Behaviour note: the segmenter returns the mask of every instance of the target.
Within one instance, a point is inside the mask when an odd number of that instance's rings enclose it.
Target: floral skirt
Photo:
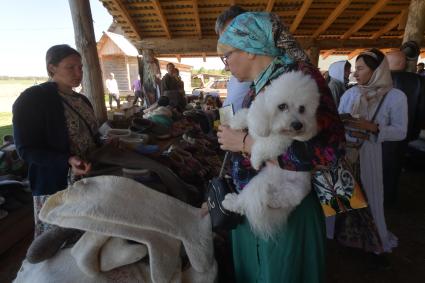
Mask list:
[[[39,236],[43,233],[50,229],[51,229],[52,225],[41,221],[39,218],[39,214],[41,209],[43,205],[50,196],[51,195],[44,195],[40,196],[33,196],[34,210],[34,218],[35,222],[34,231],[34,238],[38,237]]]
[[[375,222],[369,207],[366,208],[354,210],[336,215],[335,226],[335,239],[344,246],[363,249],[368,252],[372,252],[378,254],[383,252],[383,245]],[[353,174],[357,181],[361,184],[360,169],[360,163],[358,151],[357,149],[349,148],[347,150],[347,160],[350,164],[353,170]]]

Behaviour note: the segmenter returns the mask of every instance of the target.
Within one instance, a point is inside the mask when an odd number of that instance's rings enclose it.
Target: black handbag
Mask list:
[[[224,199],[226,194],[236,192],[231,178],[223,176],[224,169],[228,158],[229,158],[229,152],[226,152],[222,166],[218,177],[214,177],[208,184],[207,197],[207,202],[209,213],[211,218],[212,226],[213,231],[227,230],[231,230],[235,228],[242,221],[242,216],[236,213],[228,211],[222,206],[222,202]]]

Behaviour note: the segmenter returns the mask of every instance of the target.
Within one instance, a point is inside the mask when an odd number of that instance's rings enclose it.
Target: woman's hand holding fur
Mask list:
[[[221,125],[223,126],[219,126],[219,130],[217,134],[218,138],[218,142],[221,144],[220,148],[224,150],[228,150],[234,152],[240,152],[244,149],[246,153],[250,153],[251,145],[252,145],[252,141],[249,134],[245,140],[245,149],[243,143],[246,132],[240,130],[236,130],[232,129],[228,126]]]

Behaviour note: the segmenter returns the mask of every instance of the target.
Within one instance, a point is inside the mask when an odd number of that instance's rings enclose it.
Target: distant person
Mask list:
[[[180,93],[184,96],[185,95],[184,84],[183,80],[181,78],[180,73],[178,68],[174,68],[174,72],[173,73],[175,78],[176,78],[178,85],[178,89]]]
[[[166,68],[167,70],[167,74],[165,74],[161,81],[161,90],[163,95],[166,95],[166,92],[171,91],[178,91],[179,87],[179,83],[175,75],[175,65],[172,63],[168,63]]]
[[[106,86],[109,96],[109,104],[111,110],[112,108],[112,100],[115,100],[118,109],[120,109],[120,96],[117,81],[116,81],[114,73],[111,72],[109,75],[108,79],[106,79]]]
[[[173,74],[176,80],[177,80],[178,92],[177,90],[178,96],[174,97],[176,98],[171,97],[169,98],[171,99],[170,104],[173,108],[175,106],[178,111],[182,112],[184,111],[187,104],[187,102],[184,87],[184,83],[182,79],[181,78],[180,73],[178,68],[174,68]],[[176,99],[176,101],[172,100]]]
[[[425,64],[422,62],[420,63],[418,63],[417,66],[417,74],[419,74],[421,76],[425,76],[425,67],[424,69]]]
[[[184,95],[184,85],[179,75],[179,72],[172,63],[167,63],[167,73],[162,79],[161,83],[162,95],[168,97],[169,99],[170,106],[175,107],[181,112],[185,110],[186,102]]]
[[[38,217],[41,208],[49,196],[67,187],[68,170],[71,174],[71,178],[77,177],[87,174],[91,169],[91,165],[87,160],[88,154],[97,147],[98,135],[98,124],[94,114],[92,106],[86,97],[73,91],[73,87],[78,87],[81,82],[83,74],[81,56],[76,50],[67,45],[55,45],[48,49],[46,56],[46,66],[49,77],[49,81],[27,89],[18,97],[13,106],[13,128],[16,147],[21,158],[26,161],[29,166],[29,181],[34,200],[35,236],[38,236],[52,226],[40,221]]]
[[[244,101],[245,97],[249,93],[252,82],[239,82],[232,74],[227,85],[227,96],[222,106],[233,105],[234,113],[241,109]],[[222,35],[221,34],[234,18],[241,14],[247,11],[237,5],[233,5],[219,15],[216,21],[215,30],[218,35]],[[229,71],[226,58],[222,58],[223,63],[225,66],[225,70]]]
[[[329,71],[321,71],[322,75],[327,82],[329,81]]]
[[[407,57],[403,51],[399,50],[386,53],[393,80],[393,87],[399,89],[405,93],[408,99],[408,124],[407,137],[402,141],[387,141],[382,144],[383,158],[384,202],[385,207],[394,207],[398,201],[399,182],[399,178],[401,174],[403,165],[405,164],[405,158],[408,147],[408,143],[413,140],[417,139],[420,131],[420,123],[421,119],[419,114],[417,104],[420,100],[423,93],[420,91],[423,89],[421,81],[421,75],[416,73],[406,71],[407,63]]]
[[[138,78],[133,82],[132,86],[132,90],[134,94],[135,98],[134,97],[133,106],[134,104],[135,106],[140,98],[141,104],[142,107],[144,103],[143,92],[140,77],[140,75],[138,75]]]
[[[336,106],[338,107],[339,103],[341,97],[348,88],[349,77],[351,70],[351,66],[350,62],[346,60],[341,60],[343,61],[338,61],[331,64],[328,71],[328,85],[330,89]]]

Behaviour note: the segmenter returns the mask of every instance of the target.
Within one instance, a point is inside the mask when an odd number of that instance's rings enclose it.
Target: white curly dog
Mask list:
[[[240,194],[227,194],[222,203],[226,209],[246,216],[254,233],[266,239],[270,238],[286,221],[290,213],[311,190],[311,173],[307,172],[283,170],[278,166],[270,165],[260,168],[265,161],[275,159],[286,151],[291,144],[293,140],[307,141],[317,134],[318,130],[316,118],[316,111],[318,107],[320,94],[315,80],[310,76],[298,71],[282,75],[271,83],[262,94],[258,95],[249,109],[240,110],[230,121],[230,127],[234,129],[247,129],[254,142],[252,147],[250,160],[252,167],[260,171],[245,187]]]

